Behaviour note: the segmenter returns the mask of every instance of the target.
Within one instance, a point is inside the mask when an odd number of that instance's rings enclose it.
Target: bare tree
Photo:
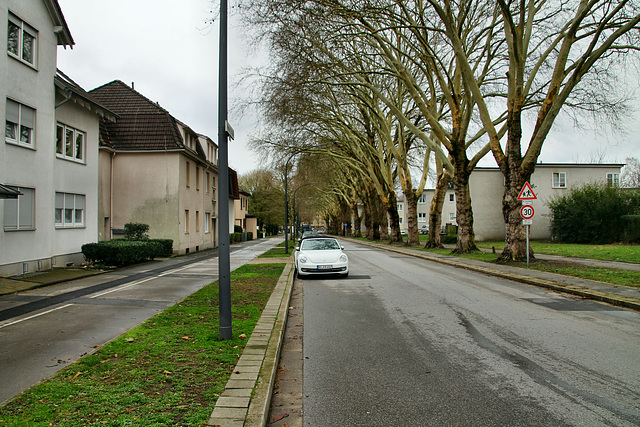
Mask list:
[[[563,107],[603,113],[615,118],[623,104],[624,98],[607,95],[614,93],[616,73],[624,69],[626,58],[637,57],[639,44],[637,27],[640,19],[638,2],[625,0],[552,0],[517,1],[496,0],[494,14],[501,17],[500,23],[507,48],[507,55],[504,63],[506,95],[506,108],[486,100],[479,83],[465,41],[458,35],[458,3],[448,0],[427,0],[438,15],[461,67],[463,80],[476,101],[482,122],[489,135],[492,153],[506,179],[503,200],[503,214],[507,228],[504,250],[501,259],[523,260],[526,256],[524,229],[519,213],[520,202],[517,197],[524,183],[529,180],[534,170],[544,142],[555,120]],[[522,114],[529,110],[535,112],[538,118],[529,141],[523,145]],[[507,140],[503,147],[500,133],[494,123],[495,112],[507,115]],[[604,93],[603,88],[611,89]]]

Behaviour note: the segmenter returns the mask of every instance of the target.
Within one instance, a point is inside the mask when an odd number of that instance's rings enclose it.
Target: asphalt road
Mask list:
[[[640,426],[640,313],[561,295],[542,289],[345,242],[350,259],[350,278],[304,278],[304,335],[303,399],[304,425],[315,426]]]
[[[217,252],[209,251],[159,262],[135,266],[110,273],[12,295],[0,297],[0,403],[7,400],[109,341],[141,323],[218,278],[218,263]],[[230,260],[232,270],[246,263],[275,245],[271,239],[248,242],[232,246]]]

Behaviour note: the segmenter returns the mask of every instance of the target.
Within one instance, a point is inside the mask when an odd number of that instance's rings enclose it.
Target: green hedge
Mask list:
[[[243,233],[241,232],[235,232],[230,234],[230,243],[237,243],[242,242]]]
[[[626,215],[622,216],[623,226],[625,232],[625,241],[631,243],[640,243],[640,215]]]
[[[172,240],[167,239],[147,240],[137,240],[115,239],[105,242],[91,243],[82,245],[81,249],[85,259],[89,262],[102,264],[112,266],[120,266],[142,262],[148,260],[152,260],[160,256],[165,256],[172,252]]]
[[[626,228],[635,224],[633,219],[626,220],[622,218],[637,216],[640,211],[640,191],[636,189],[625,189],[597,184],[589,184],[573,189],[565,196],[554,199],[549,204],[552,216],[551,231],[554,238],[567,243],[605,244],[624,241],[633,236],[633,231]],[[635,226],[637,232],[637,222]],[[632,235],[628,236],[629,231]]]
[[[248,242],[249,240],[253,240],[253,232],[247,232],[247,238]]]

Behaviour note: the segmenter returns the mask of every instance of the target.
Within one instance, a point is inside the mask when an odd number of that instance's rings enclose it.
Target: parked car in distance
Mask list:
[[[329,236],[317,235],[306,236],[301,239],[300,244],[294,253],[294,260],[296,271],[299,277],[314,274],[339,274],[343,277],[347,277],[349,273],[348,257],[338,240]]]
[[[429,225],[422,225],[422,226],[419,230],[420,234],[428,234],[429,232]]]

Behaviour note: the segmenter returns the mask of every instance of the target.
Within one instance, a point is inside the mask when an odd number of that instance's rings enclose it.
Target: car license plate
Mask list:
[[[331,265],[318,265],[317,268],[318,270],[322,270],[331,269],[334,267]]]

